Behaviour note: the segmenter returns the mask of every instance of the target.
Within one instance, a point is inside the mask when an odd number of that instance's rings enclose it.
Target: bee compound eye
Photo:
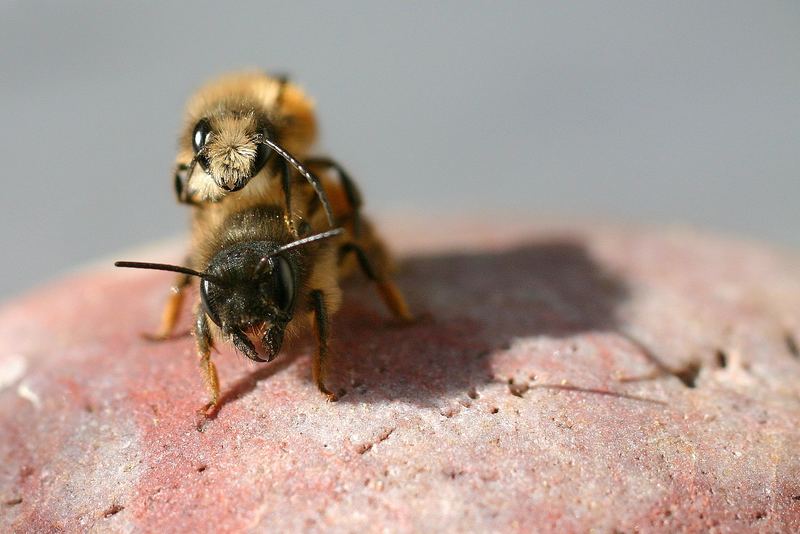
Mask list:
[[[197,123],[194,129],[192,137],[192,144],[193,148],[196,153],[205,145],[211,132],[209,121],[204,118]]]
[[[252,175],[257,174],[264,166],[268,160],[271,154],[271,150],[268,145],[263,143],[258,143],[255,158],[253,162]]]
[[[276,258],[277,269],[276,292],[276,304],[284,311],[289,311],[293,304],[295,296],[295,285],[294,272],[286,259],[280,256]]]
[[[201,304],[205,312],[212,321],[219,326],[221,327],[219,315],[216,310],[211,294],[214,290],[214,285],[208,279],[203,279],[200,285],[200,290]]]

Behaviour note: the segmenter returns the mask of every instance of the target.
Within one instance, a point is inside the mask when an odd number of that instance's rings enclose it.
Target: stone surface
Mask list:
[[[800,263],[795,256],[753,244],[699,234],[686,229],[639,230],[594,224],[471,224],[414,220],[383,225],[392,242],[407,258],[397,278],[423,321],[411,327],[392,326],[370,286],[358,280],[347,282],[344,309],[335,317],[336,383],[349,391],[338,403],[326,403],[310,381],[310,339],[300,339],[272,364],[254,365],[225,347],[217,357],[225,400],[216,418],[204,422],[195,413],[205,399],[189,336],[152,344],[138,335],[154,328],[171,278],[165,273],[90,269],[6,305],[0,315],[0,521],[1,531],[226,532],[254,530],[419,531],[630,531],[696,530],[785,532],[800,531]],[[177,259],[182,251],[171,252],[128,259]]]

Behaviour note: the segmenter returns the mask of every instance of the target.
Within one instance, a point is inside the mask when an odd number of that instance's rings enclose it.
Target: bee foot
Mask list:
[[[390,324],[394,327],[402,328],[403,327],[412,326],[426,322],[430,322],[433,318],[431,314],[427,313],[424,313],[416,316],[409,314],[401,316],[395,316],[392,320]]]
[[[398,318],[400,323],[400,324],[407,325],[412,325],[417,323],[420,322],[421,318],[419,318],[413,315],[409,314],[403,316]]]
[[[165,341],[171,337],[167,334],[163,334],[159,333],[154,334],[147,332],[143,332],[139,334],[141,338],[147,341],[154,342],[160,342]]]
[[[220,406],[218,401],[210,401],[201,408],[197,410],[197,414],[204,417],[208,419],[215,417],[218,411]]]
[[[161,342],[190,336],[191,332],[188,330],[182,332],[173,334],[154,333],[144,332],[140,333],[141,338],[147,341],[152,342]]]
[[[335,402],[339,400],[340,396],[339,394],[329,391],[330,390],[320,388],[323,395],[325,395],[327,402]]]

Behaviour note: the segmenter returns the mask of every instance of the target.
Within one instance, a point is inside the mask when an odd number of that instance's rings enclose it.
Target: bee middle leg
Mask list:
[[[209,396],[209,400],[202,410],[207,413],[216,408],[219,402],[220,394],[220,389],[218,375],[216,367],[211,358],[211,350],[213,343],[207,316],[202,310],[198,309],[195,327],[195,334],[197,350],[200,361],[200,370]]]
[[[329,319],[325,303],[323,290],[313,290],[310,295],[311,303],[313,309],[314,325],[314,329],[318,343],[318,349],[314,357],[312,364],[312,377],[319,390],[325,395],[329,401],[336,401],[339,397],[325,386],[329,362],[329,350],[328,346],[329,332]]]
[[[281,167],[281,181],[284,194],[284,199],[286,211],[285,216],[286,223],[290,231],[295,239],[300,238],[294,222],[294,216],[292,207],[291,190],[291,170],[288,162],[282,160]]]
[[[145,338],[154,341],[162,341],[168,339],[172,334],[177,323],[185,295],[185,291],[191,282],[191,276],[186,274],[179,274],[176,279],[175,283],[171,288],[171,292],[163,309],[159,327],[157,331],[153,334],[147,333],[143,334]]]
[[[334,170],[337,174],[348,206],[348,218],[352,224],[353,234],[356,239],[361,238],[362,227],[360,211],[363,204],[361,192],[347,171],[337,162],[330,157],[317,156],[306,159],[306,164]]]
[[[385,273],[377,272],[364,249],[352,241],[341,246],[339,250],[339,262],[343,261],[347,254],[351,253],[355,254],[359,265],[365,276],[376,284],[376,287],[383,301],[395,318],[407,323],[414,322],[415,318],[411,313],[405,300],[399,288]]]

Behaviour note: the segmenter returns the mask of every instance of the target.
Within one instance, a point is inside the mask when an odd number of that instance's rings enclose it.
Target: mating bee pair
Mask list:
[[[395,317],[406,322],[412,319],[402,294],[388,276],[391,261],[380,239],[360,213],[362,196],[348,174],[333,160],[307,156],[317,131],[312,104],[299,88],[285,79],[256,72],[227,75],[201,88],[188,102],[186,126],[180,138],[174,187],[179,201],[192,206],[191,245],[185,266],[119,261],[116,266],[172,271],[179,274],[163,313],[160,326],[153,338],[166,340],[174,330],[187,288],[196,277],[200,282],[194,330],[201,371],[210,397],[205,409],[213,410],[219,403],[219,379],[210,353],[215,339],[226,341],[254,362],[269,362],[277,356],[285,336],[309,324],[319,341],[311,372],[318,389],[333,401],[337,395],[327,386],[330,318],[342,302],[339,280],[354,259],[366,276],[375,282],[382,298]]]

